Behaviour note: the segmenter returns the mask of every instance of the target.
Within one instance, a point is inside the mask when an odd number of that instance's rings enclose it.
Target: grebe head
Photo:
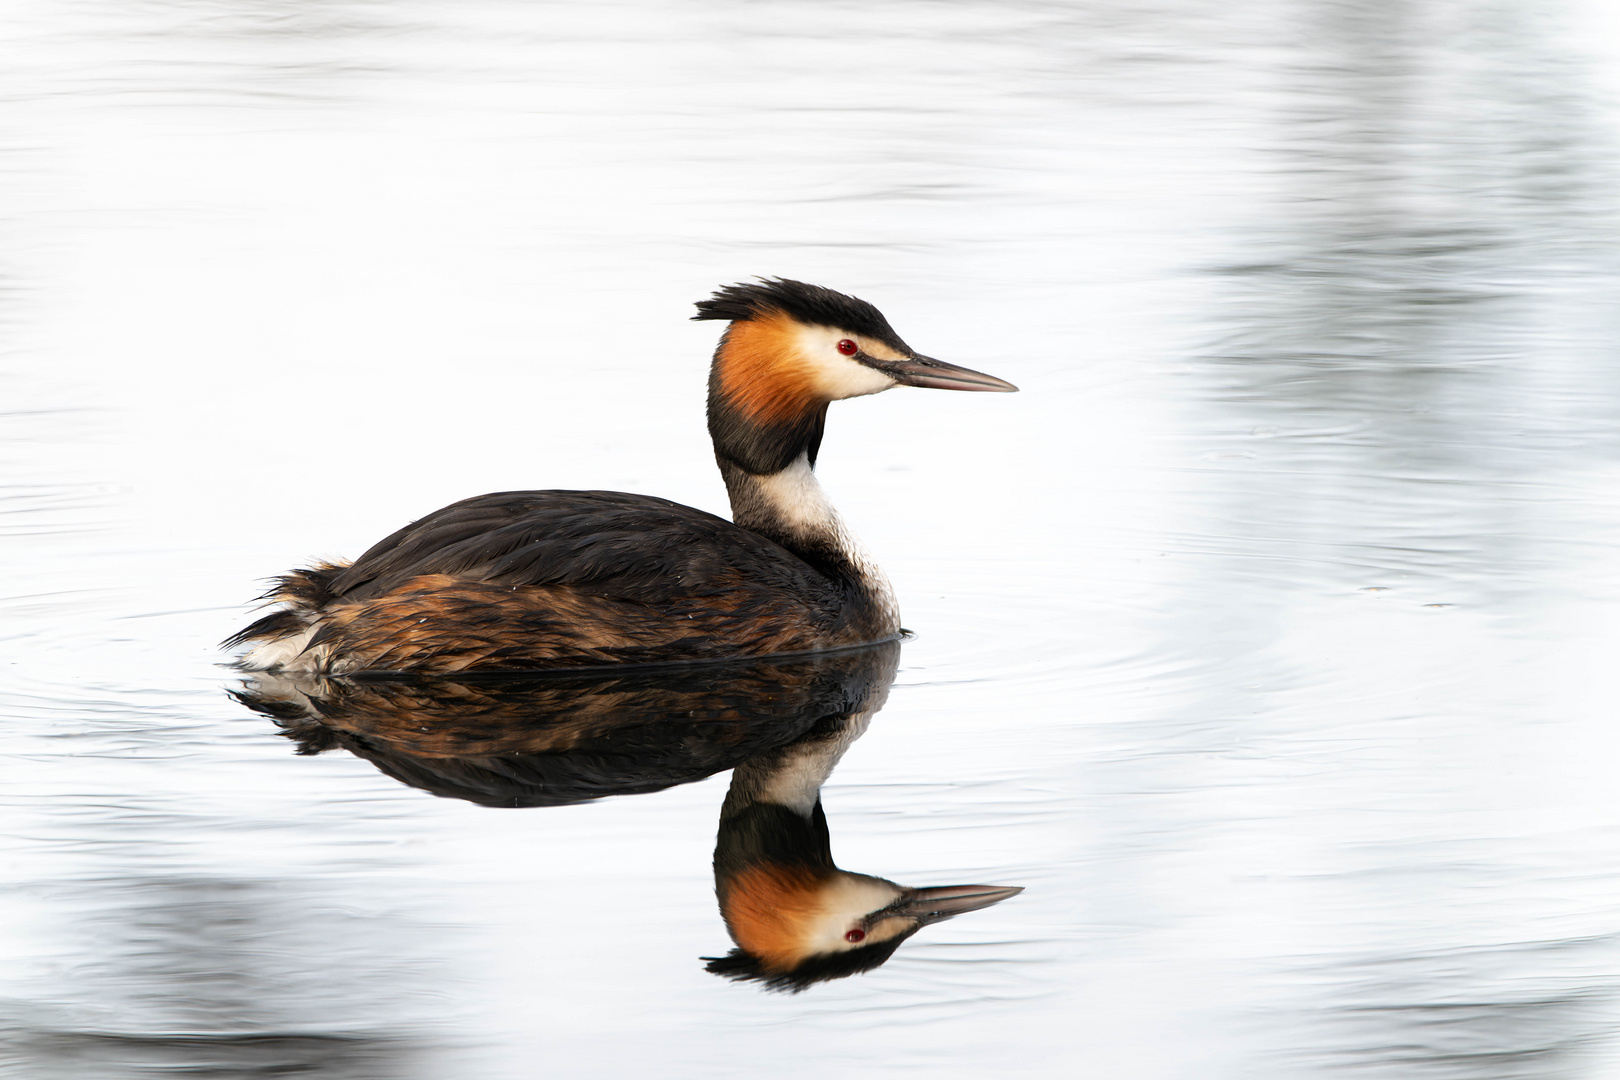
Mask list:
[[[767,279],[757,283],[728,285],[697,305],[697,320],[729,320],[710,371],[709,423],[719,453],[757,475],[777,472],[805,452],[813,464],[829,402],[877,393],[897,386],[976,391],[1014,392],[1018,387],[998,378],[921,355],[902,341],[879,310],[865,301],[821,287],[785,279]]]
[[[1023,891],[1018,887],[972,885],[911,889],[881,878],[834,869],[817,870],[805,866],[765,863],[752,866],[729,881],[722,895],[722,913],[738,949],[707,963],[707,971],[737,980],[758,980],[770,989],[798,992],[817,982],[863,973],[886,962],[903,942],[926,925],[989,906]]]

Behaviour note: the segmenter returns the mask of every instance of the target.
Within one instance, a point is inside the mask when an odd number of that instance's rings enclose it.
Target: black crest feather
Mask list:
[[[710,298],[697,302],[695,320],[747,321],[776,312],[782,312],[805,324],[828,326],[874,338],[907,354],[913,352],[898,336],[881,312],[869,302],[830,289],[784,278],[770,278],[754,283],[740,283],[720,287]]]
[[[742,949],[734,948],[724,957],[703,957],[706,971],[736,981],[759,981],[766,990],[798,994],[816,983],[852,976],[871,970],[885,963],[910,934],[849,951],[813,956],[787,972],[769,972],[761,963],[758,958]]]

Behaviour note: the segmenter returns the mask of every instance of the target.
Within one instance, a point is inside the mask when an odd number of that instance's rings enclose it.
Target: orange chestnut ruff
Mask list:
[[[816,888],[828,876],[803,867],[774,865],[762,865],[743,871],[731,882],[723,906],[723,913],[737,943],[771,969],[787,969],[798,959],[804,928],[817,914]]]
[[[766,424],[790,422],[828,401],[817,390],[815,372],[800,349],[800,325],[785,313],[776,309],[750,320],[733,322],[726,331],[718,356],[719,384],[728,402],[751,420]]]

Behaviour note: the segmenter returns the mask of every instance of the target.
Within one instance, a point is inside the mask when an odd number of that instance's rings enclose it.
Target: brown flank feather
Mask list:
[[[622,663],[717,659],[737,655],[740,646],[759,654],[813,650],[835,644],[817,629],[821,614],[792,593],[762,598],[760,591],[726,587],[743,585],[736,571],[721,574],[704,595],[685,598],[652,618],[645,604],[604,597],[570,585],[510,586],[441,574],[418,575],[377,598],[333,604],[310,648],[325,648],[346,661],[346,670],[413,670],[425,673],[453,673],[477,668],[532,669]]]

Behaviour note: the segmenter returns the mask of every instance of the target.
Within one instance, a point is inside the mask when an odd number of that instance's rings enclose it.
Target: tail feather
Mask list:
[[[221,642],[221,649],[232,649],[254,641],[272,640],[302,630],[306,621],[300,612],[290,609],[282,609],[261,618]]]
[[[230,649],[252,642],[271,641],[301,632],[307,628],[313,616],[336,597],[330,585],[336,576],[346,568],[345,564],[320,563],[310,568],[297,570],[274,579],[275,585],[258,600],[282,603],[285,607],[257,620],[221,643],[222,648]]]

